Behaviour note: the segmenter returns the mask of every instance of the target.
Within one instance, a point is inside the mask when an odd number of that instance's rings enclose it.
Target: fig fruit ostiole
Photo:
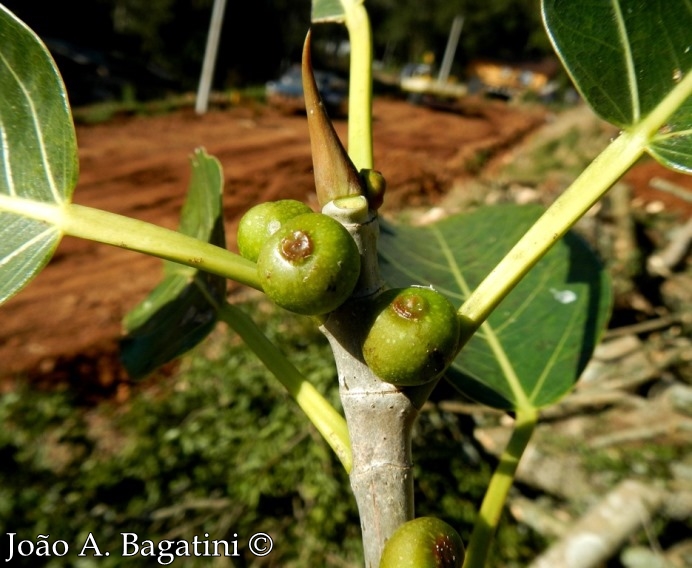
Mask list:
[[[428,382],[440,376],[450,364],[456,354],[459,335],[459,322],[455,308],[443,295],[431,288],[413,286],[407,288],[386,290],[374,300],[372,322],[363,342],[362,351],[365,362],[379,378],[397,386],[417,386]]]
[[[387,542],[380,560],[379,568],[461,568],[464,558],[464,548],[462,540],[457,531],[444,521],[433,517],[421,517],[405,523],[398,528]]]
[[[321,213],[307,213],[291,219],[269,238],[261,250],[257,262],[260,282],[266,295],[278,305],[293,312],[305,315],[323,315],[336,309],[352,294],[360,274],[360,255],[356,244],[349,232],[337,221]]]
[[[261,203],[250,208],[241,218],[237,232],[237,244],[239,252],[243,257],[256,262],[262,247],[271,235],[277,231],[287,221],[299,215],[312,212],[309,206],[299,201],[291,199],[281,200]]]

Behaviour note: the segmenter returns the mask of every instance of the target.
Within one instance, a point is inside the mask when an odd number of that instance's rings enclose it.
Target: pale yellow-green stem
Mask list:
[[[538,416],[538,410],[529,408],[517,411],[513,432],[489,484],[476,521],[472,535],[469,541],[464,562],[463,568],[485,568],[491,544],[501,516],[510,489],[514,481],[514,477],[521,458],[529,442],[536,425]]]
[[[228,250],[172,230],[131,218],[101,210],[75,204],[53,204],[0,194],[0,210],[45,222],[53,226],[61,233],[148,254],[154,256],[197,268],[238,282],[260,290],[261,286],[257,277],[256,264]]]
[[[508,293],[548,250],[561,237],[577,222],[636,161],[644,152],[659,130],[684,101],[692,95],[692,72],[688,74],[649,115],[615,139],[582,173],[573,183],[551,206],[479,285],[458,310],[464,324],[462,343],[466,342]]]
[[[345,419],[336,410],[285,356],[262,332],[253,320],[239,308],[230,304],[224,304],[219,311],[219,318],[230,326],[259,358],[271,373],[279,380],[334,451],[348,473],[353,463],[348,431]]]
[[[350,64],[349,91],[348,153],[357,170],[373,168],[372,100],[372,64],[373,56],[371,28],[367,12],[362,2],[342,1],[345,13],[345,22],[349,35],[351,49]]]

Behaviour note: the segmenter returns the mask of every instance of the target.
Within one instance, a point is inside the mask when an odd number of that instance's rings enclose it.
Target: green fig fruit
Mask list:
[[[380,379],[398,386],[416,386],[433,380],[444,372],[456,355],[459,335],[459,322],[455,308],[443,295],[431,288],[413,286],[408,288],[387,290],[375,299],[373,319],[362,346],[363,356],[366,363]]]
[[[356,243],[350,234],[339,222],[325,214],[317,213],[308,213],[289,220],[269,238],[261,250],[257,261],[259,278],[265,294],[279,306],[303,315],[321,315],[336,310],[351,294],[359,278],[361,258]]]
[[[309,206],[297,200],[287,199],[261,203],[249,209],[240,220],[237,232],[237,245],[240,253],[243,257],[256,262],[262,247],[270,236],[274,233],[288,220],[300,215],[312,212]]]
[[[455,529],[443,521],[433,517],[421,517],[405,523],[398,528],[386,543],[380,561],[379,568],[461,568],[464,558],[464,546],[461,538]]]

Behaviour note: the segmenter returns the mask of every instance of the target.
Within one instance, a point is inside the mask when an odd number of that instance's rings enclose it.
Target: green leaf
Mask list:
[[[581,239],[570,233],[556,244],[503,301],[460,353],[447,374],[447,379],[465,395],[490,406],[507,409],[538,408],[551,404],[571,390],[583,370],[608,320],[611,303],[611,290],[607,275],[594,255]],[[380,245],[381,264],[385,280],[393,287],[413,284],[432,285],[459,306],[541,213],[541,208],[533,206],[496,206],[483,208],[473,213],[454,216],[434,224],[420,227],[383,226]]]
[[[315,23],[336,22],[343,22],[345,19],[345,10],[341,0],[312,0],[311,22]]]
[[[569,0],[542,0],[542,7],[545,26],[556,50],[579,92],[600,117],[626,130],[636,125],[665,102],[665,97],[692,71],[692,43],[689,36],[692,25],[692,4],[687,0],[605,0],[585,2],[576,2]],[[667,124],[650,142],[648,151],[666,166],[692,173],[692,101],[688,92],[686,102],[672,115]]]
[[[214,327],[218,318],[218,313],[225,300],[226,279],[200,270],[168,261],[164,264],[164,278],[148,297],[130,312],[124,320],[124,326],[128,333],[121,342],[121,358],[129,374],[135,379],[144,377],[162,365],[178,357],[202,341]],[[181,213],[180,232],[218,246],[225,246],[221,199],[223,188],[223,180],[220,162],[199,149],[191,159],[192,174],[187,198]]]
[[[4,7],[0,4],[0,195],[47,203],[58,204],[69,202],[77,180],[77,150],[75,133],[65,89],[57,69],[47,49],[36,35]],[[61,231],[56,226],[0,210],[0,303],[12,296],[31,280],[49,261],[62,236]]]
[[[669,168],[682,171],[688,174],[692,174],[692,97],[690,97],[669,120],[667,124],[657,133],[647,148],[648,152],[659,162]]]

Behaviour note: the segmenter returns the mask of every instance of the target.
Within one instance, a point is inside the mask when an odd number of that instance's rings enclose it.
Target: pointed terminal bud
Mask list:
[[[302,58],[302,76],[306,110],[310,137],[316,190],[319,204],[323,206],[334,199],[351,195],[363,195],[364,191],[359,174],[340,141],[323,105],[313,73],[311,57],[311,33],[308,32],[304,46]]]

